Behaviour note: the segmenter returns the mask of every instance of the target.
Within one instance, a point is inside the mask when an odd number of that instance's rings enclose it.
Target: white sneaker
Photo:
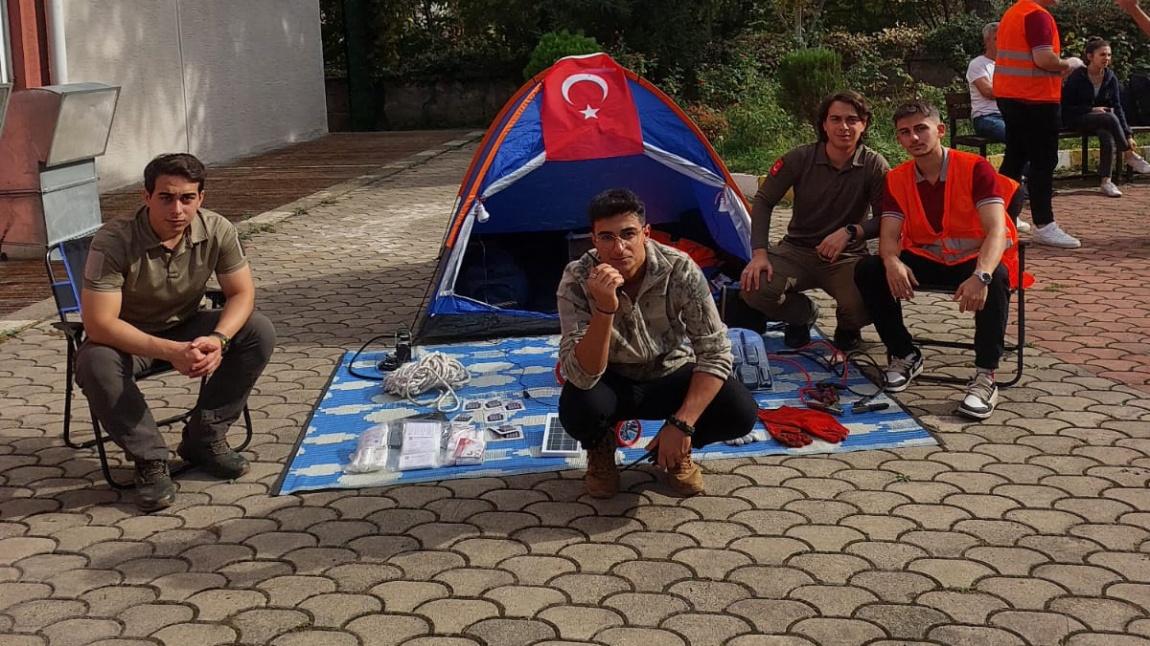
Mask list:
[[[1081,247],[1081,243],[1078,239],[1063,231],[1059,226],[1057,222],[1053,222],[1047,225],[1036,227],[1032,233],[1031,237],[1031,241],[1035,243],[1055,247],[1073,249]]]
[[[894,393],[906,390],[913,379],[921,374],[924,368],[924,360],[920,351],[916,348],[912,354],[905,357],[888,356],[888,366],[884,371],[885,391]]]
[[[1016,228],[1017,232],[1022,233],[1029,233],[1032,228],[1030,224],[1023,219],[1019,218],[1016,223]]]
[[[989,418],[993,413],[999,398],[998,388],[992,372],[978,371],[972,381],[968,383],[966,393],[958,408],[958,413],[974,419],[981,420]]]
[[[1102,180],[1100,187],[1100,190],[1103,195],[1116,198],[1122,196],[1122,192],[1114,184],[1111,179],[1107,178]]]
[[[1127,158],[1127,163],[1134,172],[1141,174],[1150,174],[1150,163],[1137,154],[1132,154],[1128,160]]]

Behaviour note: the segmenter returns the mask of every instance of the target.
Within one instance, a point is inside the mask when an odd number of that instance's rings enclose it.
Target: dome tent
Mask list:
[[[594,195],[608,188],[627,187],[646,203],[647,219],[652,227],[705,244],[734,264],[749,260],[750,220],[746,203],[724,165],[702,133],[668,95],[602,53],[564,58],[531,79],[508,101],[485,134],[462,181],[424,309],[413,334],[420,343],[557,333],[555,292],[564,266],[588,240],[587,206]]]

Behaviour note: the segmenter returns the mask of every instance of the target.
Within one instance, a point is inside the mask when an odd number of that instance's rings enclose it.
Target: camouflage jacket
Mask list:
[[[721,321],[705,277],[688,255],[676,249],[648,240],[646,244],[646,272],[634,302],[626,293],[620,293],[620,307],[614,318],[607,369],[626,378],[638,381],[652,380],[669,374],[685,364],[695,362],[695,369],[726,380],[732,368],[731,346],[726,327]],[[586,276],[598,262],[588,254],[567,265],[557,291],[558,305],[562,336],[559,352],[561,366],[566,379],[581,389],[591,389],[603,375],[590,373],[582,369],[575,356],[575,346],[583,337],[591,319],[593,307],[585,291]]]

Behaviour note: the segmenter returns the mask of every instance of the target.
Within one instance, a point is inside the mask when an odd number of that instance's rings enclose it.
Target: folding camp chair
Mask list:
[[[105,435],[94,413],[90,412],[94,438],[78,443],[71,438],[71,422],[76,356],[85,336],[83,323],[79,320],[80,302],[84,267],[92,239],[90,235],[57,243],[48,249],[45,260],[48,275],[60,320],[52,326],[64,333],[67,340],[66,381],[63,434],[64,444],[73,449],[96,448],[104,477],[111,487],[127,490],[135,485],[118,482],[112,477],[105,446],[110,437]],[[169,372],[174,368],[166,362],[156,362],[149,368],[133,376],[137,381]],[[246,431],[245,439],[235,450],[243,450],[252,440],[253,426],[249,410],[245,403],[242,414]],[[158,420],[157,425],[162,428],[188,420],[195,412],[195,407],[182,413]],[[226,296],[219,290],[209,290],[205,295],[214,310],[222,308]],[[62,276],[58,265],[63,267]],[[201,380],[201,388],[206,379]]]
[[[1019,285],[1012,290],[1017,306],[1016,331],[1016,342],[1005,344],[1005,353],[1015,353],[1016,364],[1013,376],[1005,381],[997,381],[999,388],[1006,388],[1015,385],[1022,378],[1024,368],[1025,328],[1025,289],[1022,278],[1025,274],[1025,258],[1026,242],[1020,239],[1018,249],[1018,265]],[[918,346],[930,346],[969,350],[973,352],[975,348],[974,342],[947,341],[928,338],[915,338],[914,343]],[[1017,190],[1005,210],[1016,223],[1025,201],[1022,191]],[[968,379],[944,375],[924,375],[919,375],[918,380],[939,383],[966,384]],[[920,292],[954,293],[954,286],[933,286],[927,285],[914,288]]]

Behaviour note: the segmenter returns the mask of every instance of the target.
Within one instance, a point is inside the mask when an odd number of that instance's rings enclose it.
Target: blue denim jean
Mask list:
[[[1006,126],[1001,114],[994,114],[978,116],[973,119],[974,132],[978,135],[999,143],[1005,143],[1006,139]]]

